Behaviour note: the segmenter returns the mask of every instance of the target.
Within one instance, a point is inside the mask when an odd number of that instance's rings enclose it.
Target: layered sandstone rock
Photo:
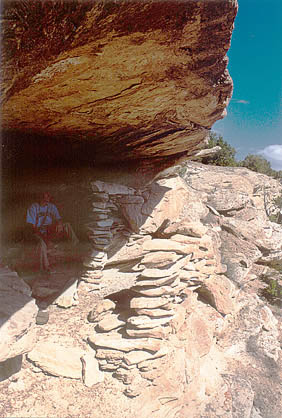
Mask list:
[[[281,351],[279,343],[279,322],[274,316],[275,308],[259,298],[259,290],[266,285],[261,279],[262,275],[278,282],[282,278],[274,258],[281,252],[281,225],[268,221],[265,191],[272,202],[281,189],[278,182],[247,170],[204,166],[197,163],[189,163],[186,167],[188,176],[185,183],[176,173],[180,170],[165,171],[143,189],[135,189],[124,184],[110,183],[90,179],[89,202],[101,202],[107,205],[106,217],[100,220],[110,223],[108,244],[101,249],[96,249],[95,232],[105,228],[105,224],[95,225],[89,236],[89,253],[85,260],[85,270],[78,287],[80,306],[57,312],[46,326],[58,333],[57,320],[61,319],[60,336],[56,335],[54,343],[45,328],[41,328],[43,335],[28,357],[35,366],[29,365],[36,374],[41,370],[54,376],[65,376],[81,391],[81,380],[89,388],[108,394],[115,382],[120,385],[115,399],[121,399],[121,391],[128,397],[127,401],[142,418],[170,416],[195,418],[206,417],[263,416],[280,417],[279,394]],[[72,312],[87,308],[84,318],[75,319]],[[231,182],[234,200],[223,200]],[[129,224],[127,215],[135,204],[140,208],[131,212],[136,222]],[[96,218],[96,208],[94,204],[88,216]],[[71,341],[63,341],[62,334],[68,335],[72,331]],[[215,186],[220,199],[212,201]],[[118,402],[114,402],[117,414],[122,410]],[[255,216],[257,220],[255,227],[249,216]],[[85,293],[84,282],[89,286],[90,293]],[[69,310],[71,320],[64,324]],[[89,227],[89,219],[85,219],[85,228]],[[136,418],[136,414],[128,413],[129,418]],[[260,231],[259,238],[253,231]],[[171,201],[170,211],[166,210]]]
[[[159,1],[149,0],[144,2],[122,1],[112,3],[99,1],[66,4],[59,2],[46,6],[40,2],[4,2],[3,13],[3,26],[4,104],[1,112],[3,128],[8,135],[20,136],[26,147],[39,142],[43,147],[37,150],[37,157],[46,151],[44,145],[47,137],[49,141],[48,153],[52,148],[53,160],[57,157],[72,158],[83,149],[83,159],[112,160],[192,155],[202,146],[209,129],[215,121],[223,117],[232,91],[232,82],[226,69],[227,63],[226,53],[229,47],[237,5],[235,0],[221,0],[216,3],[203,1]],[[85,146],[95,145],[95,153],[85,154]]]
[[[237,280],[243,281],[249,271],[261,260],[263,247],[268,251],[269,257],[281,248],[280,234],[282,228],[268,221],[266,204],[272,203],[279,191],[276,181],[263,177],[264,187],[258,188],[261,176],[243,169],[246,180],[242,181],[242,170],[213,168],[196,163],[185,164],[187,184],[177,174],[180,170],[165,171],[143,189],[135,189],[99,182],[92,183],[94,197],[99,193],[111,207],[106,216],[118,219],[119,227],[113,232],[110,244],[104,250],[107,255],[101,267],[101,281],[106,283],[107,277],[103,278],[104,269],[120,269],[120,280],[130,287],[123,296],[112,295],[116,303],[105,300],[106,309],[96,306],[88,319],[95,324],[94,334],[89,336],[90,345],[95,351],[101,370],[111,373],[125,385],[125,394],[130,397],[140,397],[140,405],[148,402],[148,416],[143,410],[143,417],[150,416],[152,409],[156,407],[160,416],[174,408],[187,414],[184,404],[193,402],[194,407],[188,411],[193,417],[214,407],[220,415],[220,407],[226,413],[226,400],[218,395],[223,391],[228,393],[227,381],[220,375],[230,368],[240,376],[234,357],[242,355],[244,359],[244,370],[248,370],[250,358],[246,352],[249,338],[255,338],[257,350],[263,350],[263,355],[277,361],[279,353],[277,323],[271,312],[258,300],[239,291],[235,284]],[[240,386],[236,379],[228,383],[237,388],[232,394],[233,402],[241,403]],[[255,226],[250,220],[248,210],[259,215]],[[183,371],[185,383],[174,387],[173,379],[183,379]],[[185,370],[177,368],[177,358],[185,362]],[[256,395],[251,391],[250,405],[245,405],[243,409],[250,408]],[[160,405],[156,400],[163,396],[170,401]],[[238,323],[242,325],[242,330],[233,341]],[[132,282],[127,282],[126,275],[135,273]],[[231,203],[228,193],[231,189],[234,197]],[[218,199],[214,197],[214,187],[217,191]],[[267,189],[268,203],[265,194]],[[226,177],[224,182],[219,180]]]
[[[221,252],[224,262],[227,266],[227,276],[235,282],[242,285],[247,279],[248,274],[256,263],[278,266],[281,258],[281,249],[282,235],[281,226],[269,220],[269,215],[276,214],[279,209],[274,203],[275,199],[282,193],[282,187],[279,182],[265,175],[241,168],[205,166],[199,163],[190,163],[186,166],[186,173],[184,177],[188,184],[195,189],[202,201],[211,209],[204,222],[213,225],[213,229],[218,231],[221,241]]]
[[[81,357],[85,354],[81,349],[74,347],[67,347],[60,344],[47,341],[39,341],[31,352],[28,353],[29,360],[33,362],[36,366],[53,375],[58,376],[63,376],[68,378],[77,379],[82,379],[82,368]]]
[[[226,269],[221,262],[218,236],[199,220],[208,215],[208,209],[197,197],[193,190],[176,173],[169,176],[160,174],[157,179],[142,189],[127,188],[123,185],[104,183],[100,181],[92,182],[93,206],[93,213],[96,213],[96,202],[103,202],[107,215],[104,221],[111,225],[109,231],[111,238],[103,248],[98,247],[95,239],[96,225],[89,235],[94,251],[90,252],[86,262],[88,283],[90,274],[101,273],[95,285],[102,282],[107,290],[107,272],[113,268],[120,269],[120,288],[124,280],[124,295],[118,293],[107,296],[116,302],[106,299],[90,312],[88,320],[95,323],[94,333],[89,336],[89,343],[95,351],[101,370],[111,373],[125,384],[125,394],[130,397],[137,397],[150,385],[163,375],[160,368],[163,357],[168,357],[167,361],[178,358],[180,351],[184,357],[185,341],[193,341],[193,348],[189,349],[187,354],[198,367],[190,365],[193,369],[192,374],[199,373],[202,364],[201,357],[208,355],[213,346],[213,336],[221,315],[225,315],[235,310],[234,303],[235,292],[232,283],[222,274]],[[210,304],[209,320],[201,319],[200,310],[204,305],[197,297]],[[128,273],[134,274],[131,286],[125,277]],[[102,254],[97,258],[98,250]],[[125,289],[126,283],[130,288]]]
[[[6,267],[0,267],[0,304],[1,308],[0,317],[0,363],[9,359],[26,353],[32,349],[35,344],[36,333],[35,328],[35,320],[38,309],[35,303],[35,299],[31,298],[31,290],[18,275],[16,272],[13,272]]]

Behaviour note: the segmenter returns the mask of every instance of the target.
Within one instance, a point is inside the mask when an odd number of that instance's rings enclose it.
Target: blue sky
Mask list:
[[[224,119],[215,123],[211,129],[223,136],[224,140],[234,147],[236,151],[236,158],[241,161],[248,154],[258,154],[263,156],[270,162],[273,169],[282,171],[282,0],[239,0],[239,10],[235,22],[235,27],[232,37],[231,47],[228,53],[229,59],[228,68],[234,83],[234,93],[227,110],[228,114]]]

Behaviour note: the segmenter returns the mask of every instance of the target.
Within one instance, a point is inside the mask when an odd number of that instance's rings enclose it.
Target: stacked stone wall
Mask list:
[[[221,313],[226,314],[232,310],[232,299],[234,295],[234,288],[223,274],[226,269],[221,263],[218,242],[215,238],[215,233],[203,225],[199,219],[194,219],[187,215],[187,209],[183,203],[174,204],[174,216],[165,212],[166,204],[170,204],[172,186],[176,186],[174,193],[181,195],[182,188],[187,194],[187,188],[178,176],[173,181],[164,179],[150,185],[145,189],[139,190],[119,185],[97,181],[91,183],[92,189],[93,210],[90,222],[86,225],[92,249],[84,263],[87,269],[83,277],[92,290],[98,290],[103,280],[103,272],[113,266],[127,274],[133,272],[135,277],[133,285],[126,289],[126,305],[118,300],[122,293],[111,300],[111,295],[106,295],[104,301],[89,314],[88,320],[94,323],[94,332],[89,337],[89,343],[94,350],[101,370],[111,372],[126,385],[125,393],[129,396],[139,395],[142,387],[152,384],[165,357],[172,354],[175,349],[175,336],[185,329],[188,320],[191,333],[195,332],[199,325],[194,317],[197,298],[208,302]],[[212,345],[213,336],[212,331],[207,337],[207,346],[203,351],[207,355]],[[217,295],[216,285],[228,291],[224,296]],[[203,353],[201,347],[196,355],[199,360]],[[150,214],[150,200],[154,202],[152,212]],[[214,324],[219,318],[215,315],[213,319]],[[198,213],[205,212],[201,207]]]

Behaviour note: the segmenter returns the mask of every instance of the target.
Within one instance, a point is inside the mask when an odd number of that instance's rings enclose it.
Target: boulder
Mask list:
[[[35,347],[32,351],[28,353],[28,359],[32,362],[38,367],[44,371],[52,375],[57,376],[61,376],[74,379],[82,379],[82,367],[81,358],[84,354],[82,350],[78,348],[74,347],[67,347],[60,344],[43,340],[38,342]]]
[[[139,230],[143,233],[154,233],[158,231],[162,232],[162,229],[168,226],[172,222],[184,220],[197,221],[207,214],[207,210],[200,200],[197,197],[196,193],[191,189],[187,185],[178,175],[174,177],[157,181],[150,186],[149,191],[149,198],[142,207],[142,213],[146,218]]]
[[[140,195],[125,195],[127,196],[122,196],[118,198],[118,202],[121,206],[126,205],[136,205],[141,204],[142,206],[144,202],[144,198]]]
[[[108,202],[109,200],[109,195],[108,193],[100,192],[93,192],[91,196],[93,201]],[[93,190],[93,185],[92,188]]]
[[[187,378],[185,364],[185,350],[183,349],[172,350],[167,356],[162,359],[151,360],[150,363],[156,363],[156,368],[143,374],[153,381],[153,385],[142,391],[138,399],[138,405],[140,409],[143,404],[142,413],[144,418],[148,418],[152,415],[152,411],[156,411],[155,416],[159,418],[166,416],[175,416],[175,413],[181,409],[183,405],[183,394],[187,385],[186,380]],[[191,411],[191,399],[190,397],[189,407],[189,411]],[[150,361],[145,361],[138,366],[144,363],[148,363]],[[194,384],[194,388],[197,392],[197,389]],[[189,412],[186,416],[190,416]]]
[[[208,235],[206,235],[200,238],[194,237],[186,236],[182,234],[173,234],[170,238],[171,240],[179,243],[188,245],[197,246],[203,251],[207,251],[212,248],[214,243],[213,242],[212,237]]]
[[[4,362],[10,358],[14,358],[30,351],[34,347],[36,335],[35,324],[38,309],[33,298],[32,299],[30,289],[24,281],[14,272],[5,267],[0,267],[0,304],[1,308],[0,317],[0,362]]]
[[[245,416],[252,416],[252,412],[254,401],[255,394],[251,384],[247,378],[242,378],[238,376],[232,379],[230,383],[231,394],[232,400],[232,409],[234,412],[234,418]]]
[[[185,263],[185,261],[174,264],[172,267],[164,269],[151,268],[147,268],[142,271],[138,276],[141,280],[152,279],[160,279],[174,276],[178,274],[180,269]]]
[[[233,234],[236,237],[243,240],[255,245],[257,248],[269,251],[274,251],[281,250],[282,234],[282,228],[274,229],[272,223],[268,221],[263,222],[259,223],[257,219],[245,220],[234,218],[224,218],[221,222],[222,228]]]
[[[142,210],[143,202],[142,203],[128,204],[126,205],[122,204],[121,207],[121,212],[128,224],[132,231],[138,233],[146,218],[144,214],[142,214]]]
[[[171,318],[170,324],[173,333],[177,334],[179,330],[183,325],[185,321],[187,312],[185,307],[180,304],[181,305],[176,305],[175,309],[175,313],[173,317],[174,318]]]
[[[94,309],[89,312],[88,316],[88,320],[89,322],[93,322],[98,321],[101,314],[114,310],[116,305],[112,300],[108,299],[104,299],[98,303]]]
[[[222,231],[220,234],[222,242],[221,250],[223,263],[226,264],[227,268],[226,276],[231,280],[239,284],[243,283],[253,264],[255,262],[261,258],[262,254],[255,244],[246,240],[237,237],[227,231]]]
[[[197,291],[201,298],[202,298],[221,313],[225,315],[234,311],[235,309],[234,301],[235,291],[235,287],[230,280],[226,277],[222,275],[213,275],[203,281]]]
[[[209,166],[193,162],[184,165],[186,169],[184,176],[187,183],[192,187],[198,191],[199,195],[204,201],[209,202],[216,208],[229,216],[234,217],[238,219],[247,220],[255,216],[258,223],[267,221],[267,216],[266,211],[274,200],[282,192],[282,187],[277,180],[263,174],[252,171],[242,167],[227,167]],[[246,201],[250,202],[245,209]]]
[[[205,235],[208,229],[205,225],[198,221],[192,222],[185,221],[181,222],[174,222],[172,221],[169,226],[168,226],[163,230],[163,234],[166,235],[173,235],[177,234],[186,235],[188,236],[200,238]]]
[[[106,213],[108,212],[107,209],[108,205],[107,202],[101,202],[97,201],[99,202],[94,201],[92,204],[94,212],[95,213],[99,211],[100,212]]]
[[[101,281],[100,279],[103,277],[103,274],[101,270],[95,270],[89,269],[88,271],[84,272],[82,276],[81,275],[81,280],[85,282],[90,284],[94,284],[99,285]],[[79,285],[80,289],[81,287],[81,282]]]
[[[229,188],[226,188],[223,194],[220,188],[214,190],[212,194],[209,195],[207,202],[210,205],[216,210],[221,213],[227,213],[233,211],[237,211],[241,210],[247,206],[250,202],[250,195],[246,192],[241,191],[237,189],[236,195],[233,190],[229,184]]]

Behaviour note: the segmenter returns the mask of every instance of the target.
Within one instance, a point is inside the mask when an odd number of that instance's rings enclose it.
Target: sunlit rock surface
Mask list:
[[[31,350],[35,343],[36,332],[35,331],[35,318],[38,311],[35,301],[31,296],[31,290],[24,281],[20,278],[16,272],[12,272],[9,268],[0,266],[0,349],[0,363],[21,355]],[[1,372],[0,377],[1,380]]]

